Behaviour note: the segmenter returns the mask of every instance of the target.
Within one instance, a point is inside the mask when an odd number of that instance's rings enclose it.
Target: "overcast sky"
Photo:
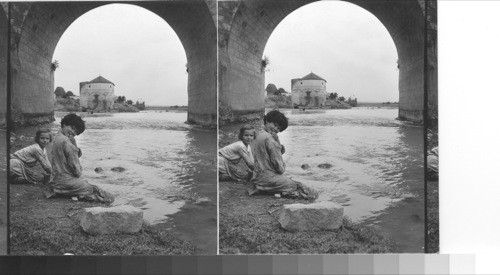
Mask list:
[[[264,53],[270,60],[269,70],[266,74],[265,84],[274,83],[278,88],[282,87],[287,91],[291,91],[291,78],[300,78],[312,72],[327,80],[327,92],[336,92],[346,97],[354,96],[360,101],[370,102],[399,101],[398,87],[397,52],[391,36],[379,20],[369,12],[353,4],[337,1],[322,1],[313,3],[300,8],[289,15],[277,26],[267,43]]]
[[[327,92],[336,92],[346,97],[354,96],[360,101],[398,101],[398,82],[397,55],[395,45],[386,29],[372,14],[361,8],[352,4],[338,1],[321,1],[304,6],[286,17],[273,32],[266,46],[264,53],[271,60],[266,73],[266,84],[271,83],[290,91],[292,78],[299,78],[313,72],[327,80]],[[79,94],[79,82],[91,80],[100,75],[115,83],[115,95],[125,95],[128,99],[137,100],[141,99],[152,105],[187,105],[187,74],[185,70],[186,58],[184,50],[177,36],[166,22],[154,14],[140,7],[124,4],[111,4],[90,11],[79,18],[67,29],[58,43],[53,59],[59,61],[60,66],[55,75],[55,85]]]
[[[52,60],[58,60],[60,66],[55,73],[55,87],[62,86],[66,91],[71,90],[75,95],[79,95],[79,82],[89,81],[101,75],[115,84],[115,96],[124,95],[128,99],[137,100],[141,99],[150,105],[187,105],[187,75],[185,66],[187,62],[185,52],[179,39],[170,26],[162,19],[155,14],[145,9],[133,5],[123,4],[111,4],[90,11],[80,17],[68,28],[59,41]]]

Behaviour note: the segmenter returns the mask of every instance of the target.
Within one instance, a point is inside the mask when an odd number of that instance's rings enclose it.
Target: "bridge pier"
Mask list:
[[[219,2],[219,103],[224,109],[225,116],[220,118],[221,123],[234,121],[236,117],[242,120],[263,114],[265,96],[264,87],[265,76],[261,67],[261,62],[265,46],[272,32],[283,19],[296,9],[316,1],[312,0],[295,0],[283,1],[256,0],[250,1]],[[438,63],[435,55],[424,56],[425,38],[425,16],[423,0],[394,1],[389,0],[378,1],[346,0],[368,11],[378,18],[388,31],[393,39],[397,50],[399,61],[399,101],[400,105],[399,118],[422,123],[424,116],[424,58],[428,58],[428,63]],[[429,95],[430,104],[437,107],[437,78],[428,77]],[[429,20],[435,23],[435,17]]]
[[[4,11],[3,6],[0,6],[0,128],[4,128],[6,126],[7,106],[7,75],[8,67],[7,69],[8,45],[8,22],[6,14]]]
[[[90,10],[109,3],[97,2],[49,2],[41,3],[15,2],[10,4],[12,8],[11,20],[12,24],[11,60],[12,106],[13,118],[17,124],[31,124],[40,121],[48,121],[53,120],[54,88],[54,72],[51,67],[53,53],[60,38],[69,26],[79,17]],[[163,18],[177,34],[185,50],[189,68],[188,85],[188,122],[208,126],[217,125],[217,113],[216,72],[217,68],[216,53],[217,48],[216,44],[215,7],[211,0],[199,1],[185,1],[127,2],[127,4],[135,5],[145,8]]]

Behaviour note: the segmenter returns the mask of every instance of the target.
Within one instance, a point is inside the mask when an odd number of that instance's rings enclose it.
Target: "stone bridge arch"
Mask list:
[[[21,2],[11,3],[12,38],[10,51],[11,57],[11,73],[12,115],[15,122],[19,124],[28,124],[38,121],[48,121],[53,120],[53,109],[54,73],[51,68],[52,57],[58,41],[68,27],[80,16],[93,9],[112,2],[69,2]],[[124,3],[142,7],[158,15],[170,25],[180,39],[185,51],[189,69],[188,76],[188,122],[203,125],[215,125],[217,121],[217,95],[216,91],[217,79],[216,74],[217,68],[216,27],[215,22],[216,6],[214,0],[204,0],[138,2],[128,2]]]
[[[225,117],[221,117],[221,122],[246,119],[260,117],[264,111],[264,70],[261,66],[264,48],[271,34],[281,21],[288,15],[301,7],[317,0],[256,0],[250,1],[219,2],[218,42],[219,48],[219,103]],[[413,121],[422,122],[424,118],[424,84],[428,99],[428,109],[437,111],[437,100],[436,13],[436,6],[435,1],[431,1],[426,4],[423,0],[407,0],[403,1],[387,0],[374,1],[364,0],[349,0],[345,1],[356,5],[368,11],[378,18],[391,35],[397,49],[399,70],[399,118]]]

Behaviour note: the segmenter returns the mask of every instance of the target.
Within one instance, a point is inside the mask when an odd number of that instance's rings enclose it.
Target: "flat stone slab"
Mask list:
[[[317,202],[319,203],[305,204],[299,204],[301,203],[284,205],[279,215],[279,222],[282,228],[288,231],[296,232],[297,231],[325,231],[338,229],[342,224],[344,210],[343,207],[336,203],[332,202]]]
[[[80,225],[84,231],[92,235],[122,233],[136,233],[141,230],[143,222],[143,213],[141,209],[128,205],[123,205],[108,208],[102,207],[85,208],[85,212],[81,214]]]

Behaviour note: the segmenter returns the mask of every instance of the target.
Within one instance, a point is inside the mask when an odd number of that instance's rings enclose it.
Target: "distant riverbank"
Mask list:
[[[380,108],[398,108],[399,105],[398,102],[362,102],[350,103],[346,101],[342,101],[338,99],[331,99],[327,98],[324,103],[324,106],[320,107],[320,109],[349,109],[355,107]],[[290,95],[267,95],[265,99],[265,107],[268,108],[293,109],[294,105]],[[303,107],[309,109],[317,109],[317,107]]]
[[[125,103],[121,103],[115,102],[113,108],[107,112],[105,111],[101,111],[87,110],[80,105],[80,100],[71,98],[56,98],[56,100],[54,103],[54,111],[65,112],[85,112],[83,113],[90,112],[95,113],[124,112],[139,112],[140,110],[135,106]]]
[[[359,102],[357,107],[364,107],[383,108],[397,108],[399,107],[399,103],[395,102],[385,102],[381,103],[375,102],[377,103],[371,102]]]
[[[160,111],[177,112],[187,112],[188,107],[186,106],[180,106],[174,105],[176,106],[146,106],[146,110],[153,111]]]

